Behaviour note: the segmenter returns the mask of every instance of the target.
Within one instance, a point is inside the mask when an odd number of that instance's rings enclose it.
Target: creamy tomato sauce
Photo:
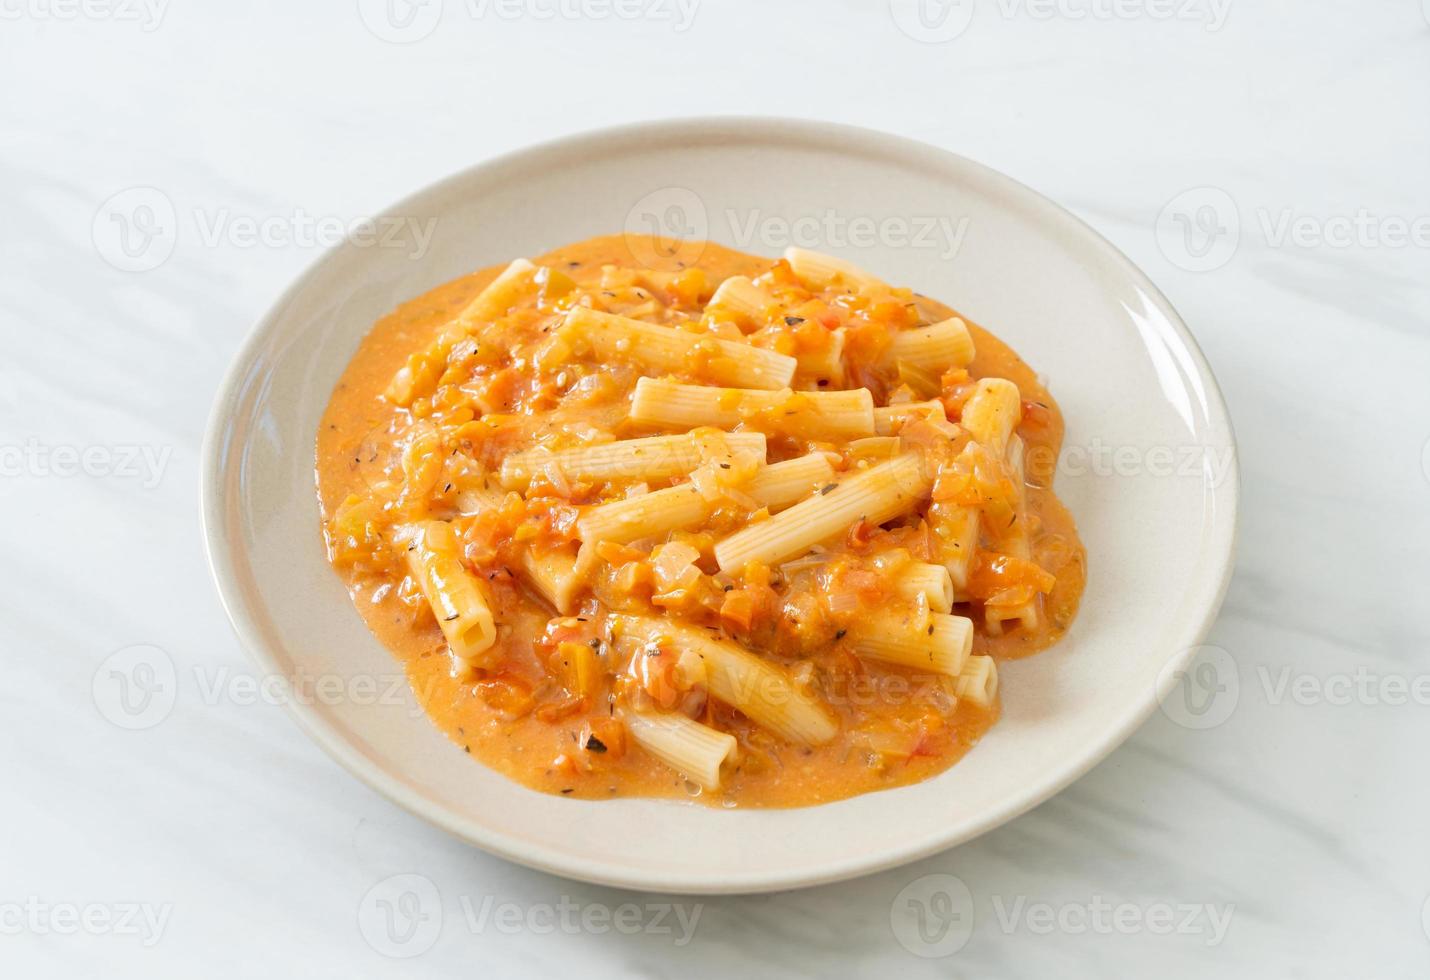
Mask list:
[[[413,353],[430,347],[444,328],[504,267],[493,267],[437,287],[382,318],[365,338],[332,394],[316,438],[317,489],[331,556],[366,624],[406,667],[414,693],[434,723],[473,758],[536,790],[586,799],[638,796],[693,799],[719,806],[792,806],[818,803],[924,780],[954,764],[994,724],[999,710],[956,697],[948,678],[860,658],[828,630],[810,636],[782,621],[748,635],[766,637],[756,651],[811,682],[838,723],[838,735],[821,746],[794,745],[759,728],[730,706],[706,698],[697,717],[738,740],[738,753],[717,790],[706,789],[625,739],[616,718],[624,683],[611,682],[599,698],[573,698],[558,662],[571,643],[601,645],[596,626],[606,597],[652,615],[667,615],[638,588],[616,596],[616,573],[596,573],[571,616],[561,617],[527,587],[505,552],[468,544],[470,568],[485,584],[499,628],[499,666],[476,672],[455,670],[442,630],[410,579],[383,512],[373,509],[363,542],[343,512],[413,478],[412,424],[425,403],[400,408],[382,395]],[[1024,405],[1016,430],[1027,450],[1026,520],[1033,561],[1057,580],[1039,600],[1044,613],[1036,630],[1014,629],[993,637],[981,625],[977,598],[953,609],[977,622],[973,653],[1005,658],[1025,656],[1055,643],[1073,621],[1083,587],[1085,558],[1072,519],[1051,490],[1052,471],[1064,431],[1058,407],[1027,364],[988,331],[969,323],[977,354],[963,376],[945,377],[939,394],[956,424],[961,391],[978,378],[1001,377],[1016,383]],[[657,297],[655,318],[669,321],[697,316],[715,286],[730,276],[761,276],[776,263],[770,258],[742,254],[711,243],[682,249],[680,267],[644,276],[627,237],[611,235],[564,247],[532,261],[567,276],[577,290],[642,314],[641,295]],[[467,388],[489,415],[533,416],[561,401],[568,389],[538,388],[506,364],[474,369],[482,383]],[[582,389],[591,421],[624,437],[641,434],[622,421],[639,368],[588,359],[577,373],[600,378]],[[620,492],[598,487],[571,490],[526,524],[557,545],[581,509]],[[466,454],[493,468],[504,453],[530,447],[543,437],[517,420],[508,434],[474,446],[440,443],[448,461]],[[860,366],[858,342],[845,347],[851,377],[876,387],[876,405],[896,390],[895,380]],[[918,550],[922,532],[916,521],[896,521],[864,532]],[[906,327],[950,317],[954,311],[926,297],[909,298]],[[770,436],[770,463],[806,452],[810,443]],[[440,470],[428,492],[430,505],[439,509],[455,498]],[[799,567],[775,575],[786,597],[806,584]],[[719,601],[681,611],[717,623]],[[535,339],[543,324],[535,310],[521,327]],[[860,600],[876,607],[884,598],[865,590]],[[795,388],[820,384],[797,375]],[[737,577],[735,588],[756,587]]]

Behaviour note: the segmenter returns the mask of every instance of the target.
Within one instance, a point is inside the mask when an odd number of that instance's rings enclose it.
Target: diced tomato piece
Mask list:
[[[756,603],[754,597],[745,589],[731,591],[725,594],[720,611],[721,618],[732,627],[747,633],[753,624],[756,612]]]
[[[1050,592],[1056,582],[1056,577],[1031,561],[1007,555],[981,551],[976,556],[969,578],[967,589],[970,596],[979,599],[987,599],[1002,592],[1024,587],[1043,593]]]
[[[539,720],[548,724],[557,722],[581,710],[584,701],[579,697],[568,697],[558,701],[550,702],[537,707],[534,713]]]
[[[642,687],[660,707],[668,710],[674,707],[680,699],[682,693],[676,684],[675,673],[677,659],[672,651],[658,649],[648,650],[642,655],[639,668],[639,675]]]
[[[476,691],[483,701],[491,707],[511,717],[520,717],[532,711],[534,704],[531,688],[525,681],[518,677],[508,674],[499,674],[477,682]]]
[[[580,744],[586,752],[596,754],[609,759],[618,759],[624,756],[627,747],[625,726],[620,722],[612,718],[595,718],[587,722],[580,735]]]

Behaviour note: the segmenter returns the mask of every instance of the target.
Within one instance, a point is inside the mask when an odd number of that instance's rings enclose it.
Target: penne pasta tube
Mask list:
[[[846,631],[850,641],[861,653],[863,648],[876,649],[883,645],[899,645],[914,635],[926,635],[933,614],[927,606],[915,600],[905,604],[883,605],[866,613],[860,613],[857,622]]]
[[[915,601],[922,597],[932,612],[946,614],[952,610],[955,590],[949,571],[945,566],[922,562],[911,562],[901,573],[897,583],[899,594],[910,601]]]
[[[561,332],[568,341],[588,347],[601,358],[625,358],[662,373],[696,373],[722,384],[765,389],[780,389],[788,386],[798,365],[794,358],[741,342],[721,339],[709,334],[699,334],[576,306],[567,313]]]
[[[922,370],[941,373],[952,367],[966,367],[973,359],[975,352],[973,341],[963,320],[957,316],[932,325],[901,331],[893,335],[892,341],[884,356],[884,363],[894,365],[902,361]]]
[[[1026,467],[1025,444],[1020,436],[1012,434],[1009,439],[1005,458],[1012,475],[1018,502],[1018,511],[1022,511],[1026,504]],[[1023,525],[1015,528],[1013,532],[1026,543],[1027,537],[1027,525],[1020,519],[1017,523]],[[1025,553],[1019,557],[1028,557]]]
[[[957,678],[971,653],[974,632],[972,621],[965,617],[940,613],[922,614],[916,613],[888,613],[863,618],[850,631],[848,636],[856,653],[866,658],[916,669],[927,670]]]
[[[984,620],[987,633],[991,636],[1000,636],[1004,634],[1009,623],[1029,629],[1036,629],[1039,621],[1039,609],[1041,605],[1041,595],[1035,594],[1029,601],[1013,606],[984,604]]]
[[[819,451],[761,468],[742,490],[763,506],[775,512],[808,497],[816,490],[833,482],[835,474],[828,455]]]
[[[583,542],[590,544],[606,541],[625,543],[645,537],[658,537],[701,523],[718,503],[707,500],[693,484],[682,485],[597,505],[588,510],[577,523],[578,532]],[[778,510],[810,495],[818,487],[827,485],[835,476],[827,456],[821,453],[812,453],[802,457],[762,467],[751,481],[738,489],[762,506]]]
[[[817,745],[830,741],[838,732],[837,722],[818,699],[797,685],[786,671],[739,646],[717,631],[694,628],[670,621],[636,616],[618,616],[615,621],[648,643],[667,638],[684,653],[693,653],[704,664],[708,695],[736,708],[757,724],[790,741],[806,745]]]
[[[789,389],[775,391],[704,386],[641,377],[637,383],[629,416],[632,420],[649,424],[686,428],[705,425],[729,429],[741,424],[759,431],[792,433],[808,438],[855,438],[874,434],[873,398],[867,388],[825,392],[795,392]]]
[[[996,701],[998,690],[998,674],[996,664],[991,656],[976,655],[968,657],[955,683],[955,692],[960,699],[965,698],[982,707],[989,707]]]
[[[567,479],[605,481],[624,479],[658,479],[687,474],[709,459],[743,465],[761,462],[765,459],[765,436],[759,433],[727,433],[706,429],[698,429],[682,435],[647,437],[553,451],[538,449],[515,453],[504,459],[500,472],[500,482],[509,489],[523,490],[540,470],[555,465]]]
[[[563,615],[573,613],[575,606],[575,598],[584,582],[576,569],[576,555],[568,551],[553,551],[539,556],[528,549],[522,553],[522,567],[523,577],[527,584],[553,608]]]
[[[577,525],[578,534],[584,544],[591,545],[603,542],[627,543],[643,537],[663,538],[670,532],[698,524],[705,519],[712,506],[693,485],[684,484],[594,506],[579,519]]]
[[[899,455],[902,450],[901,441],[895,436],[873,436],[851,441],[845,446],[845,455],[850,460],[865,460],[872,461],[889,459]]]
[[[977,382],[973,393],[964,404],[960,421],[973,440],[985,447],[992,455],[1000,459],[1005,457],[1011,436],[1021,419],[1022,408],[1021,395],[1017,385],[1003,378],[984,378]]]
[[[723,281],[711,297],[709,306],[717,306],[745,316],[758,323],[763,323],[765,311],[776,302],[773,297],[745,276],[733,276]]]
[[[529,293],[539,268],[525,258],[517,258],[482,291],[458,316],[456,322],[470,328],[480,326],[501,316]]]
[[[710,790],[720,789],[721,768],[726,762],[733,761],[737,754],[737,742],[733,735],[721,732],[678,713],[666,713],[626,711],[620,717],[633,740],[642,748],[678,772]]]
[[[931,416],[940,421],[947,421],[947,416],[942,401],[932,400],[873,408],[875,433],[882,436],[892,435],[898,425],[912,418],[922,416]]]
[[[939,557],[948,571],[955,589],[964,589],[967,584],[979,538],[980,513],[977,508],[956,505],[950,501],[934,501],[928,509],[926,516],[931,530],[938,543]]]
[[[797,276],[810,286],[822,288],[841,282],[857,289],[882,284],[880,280],[851,263],[826,254],[791,246],[785,250],[784,257]]]
[[[525,259],[517,259],[481,291],[442,331],[435,342],[427,349],[411,355],[389,384],[383,396],[390,402],[407,408],[416,397],[430,393],[445,369],[448,356],[457,343],[505,314],[531,291],[538,267]]]
[[[1015,434],[1010,437],[1005,459],[1011,474],[1015,492],[1014,517],[1010,526],[1001,531],[1001,550],[1018,558],[1031,559],[1031,549],[1027,511],[1025,459],[1025,447],[1022,439]]]
[[[843,384],[845,377],[843,360],[846,332],[844,328],[839,328],[828,333],[828,344],[820,349],[796,352],[797,369],[796,378],[802,381],[837,387]]]
[[[767,520],[752,525],[726,538],[715,546],[715,555],[721,570],[728,573],[740,570],[750,561],[759,561],[772,566],[802,554],[821,541],[842,533],[859,520],[878,525],[914,508],[927,493],[931,483],[919,454],[911,453],[876,465],[829,487],[821,489],[820,493]]]
[[[1015,516],[1011,526],[1003,531],[998,547],[1003,553],[1029,561],[1032,556],[1027,514],[1024,457],[1024,445],[1020,437],[1013,435],[1009,441],[1007,461],[1012,472],[1016,493]],[[1037,630],[1040,621],[1042,600],[1040,594],[1034,594],[1029,601],[1015,606],[984,605],[985,623],[991,635],[1001,635],[1005,622],[1016,621],[1027,630]]]
[[[407,548],[408,566],[433,612],[454,656],[465,664],[475,667],[489,667],[485,653],[491,650],[496,639],[496,628],[489,602],[479,579],[462,567],[458,542],[450,524],[442,521],[424,521],[412,526],[413,532]]]

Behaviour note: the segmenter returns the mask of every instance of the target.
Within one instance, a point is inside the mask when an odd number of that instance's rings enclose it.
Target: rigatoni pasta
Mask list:
[[[795,247],[773,261],[705,244],[693,264],[659,271],[636,266],[629,235],[593,240],[451,282],[379,322],[335,389],[318,434],[318,482],[328,552],[372,629],[400,655],[427,713],[465,751],[534,789],[587,800],[641,794],[750,806],[809,804],[923,779],[953,764],[995,720],[999,710],[997,658],[1031,653],[1055,641],[1072,621],[1084,576],[1076,529],[1048,486],[1024,472],[1032,452],[1056,454],[1062,424],[1054,402],[1018,357],[970,320],[845,259]]]
[[[708,305],[709,308],[729,310],[752,320],[762,318],[765,311],[776,304],[771,296],[745,276],[733,276],[724,280],[712,295]]]
[[[821,542],[859,523],[877,525],[912,510],[920,504],[931,483],[922,457],[917,454],[907,454],[821,488],[818,494],[769,520],[756,523],[719,542],[713,551],[722,571],[737,572],[750,562],[774,564],[802,554]]]
[[[999,535],[998,551],[1019,561],[1030,562],[1032,558],[1028,513],[1026,502],[1025,448],[1021,439],[1014,434],[1008,442],[1007,463],[1015,488],[1013,515]],[[984,604],[985,623],[990,633],[1001,636],[1006,622],[1015,621],[1027,632],[1036,631],[1040,620],[1041,592],[1052,585],[1045,579],[1016,590],[1008,590],[988,598]]]
[[[794,358],[744,343],[688,332],[577,306],[567,314],[561,330],[562,337],[575,344],[587,348],[599,357],[628,359],[648,368],[665,372],[689,370],[721,383],[758,388],[779,389],[789,384],[798,365]]]
[[[922,418],[931,418],[946,421],[947,417],[943,402],[936,400],[927,400],[877,407],[873,409],[875,431],[878,435],[885,436],[891,435],[905,422]]]
[[[950,614],[955,598],[955,589],[948,569],[941,565],[925,562],[915,562],[910,564],[896,580],[896,587],[900,596],[910,601],[922,601],[933,613]]]
[[[496,640],[495,621],[487,598],[478,578],[464,567],[459,556],[457,540],[449,523],[434,520],[421,522],[410,529],[406,550],[409,570],[434,614],[453,656],[465,667],[483,667],[493,662],[489,652]]]
[[[982,655],[968,657],[957,679],[956,690],[959,697],[965,698],[983,708],[994,703],[998,692],[998,676],[995,663],[991,657]]]
[[[815,696],[801,689],[797,682],[779,667],[743,648],[718,630],[697,628],[669,621],[642,617],[618,617],[617,625],[635,632],[644,643],[658,645],[664,640],[699,661],[711,696],[738,709],[758,724],[792,742],[804,745],[817,745],[830,741],[837,732],[837,724]]]
[[[840,287],[860,289],[878,284],[878,280],[851,262],[808,249],[790,246],[784,253],[784,258],[795,275],[808,284],[820,288],[831,288]]]
[[[572,548],[538,554],[529,548],[522,552],[521,563],[522,575],[533,590],[558,613],[568,614],[574,612],[576,596],[582,585],[577,568],[577,556]]]
[[[516,259],[472,300],[452,322],[446,326],[430,348],[411,355],[386,389],[385,396],[388,401],[407,408],[418,395],[427,394],[434,385],[454,347],[503,315],[532,290],[538,269],[526,259]]]
[[[856,651],[867,658],[917,669],[924,669],[955,678],[959,677],[972,648],[973,623],[966,617],[910,609],[903,612],[875,616],[857,625],[849,635]]]
[[[971,438],[987,449],[996,458],[1006,454],[1009,440],[1021,417],[1020,393],[1016,385],[1002,378],[979,379],[965,404],[961,417],[961,424],[969,433]]]
[[[710,512],[731,499],[724,495],[708,495],[695,485],[687,483],[597,505],[587,510],[578,521],[578,534],[584,543],[593,545],[603,542],[626,543],[644,537],[662,537],[672,531],[690,528],[704,520]],[[760,467],[745,484],[730,488],[730,495],[747,498],[763,509],[777,510],[813,494],[818,488],[826,486],[834,479],[834,470],[826,454],[812,453],[795,459]]]
[[[632,711],[622,714],[622,720],[636,743],[679,773],[686,774],[706,789],[719,790],[721,781],[721,768],[737,755],[737,742],[734,736],[714,729],[677,712]]]
[[[635,422],[686,429],[704,425],[730,429],[739,426],[767,433],[796,431],[810,438],[847,439],[874,435],[875,427],[873,401],[868,389],[802,392],[787,389],[771,391],[684,384],[672,381],[640,378],[633,394],[630,417]]]
[[[525,488],[536,475],[544,471],[559,473],[562,478],[575,481],[667,478],[691,471],[707,460],[726,466],[745,465],[764,461],[766,439],[759,433],[728,433],[698,430],[686,436],[660,436],[625,440],[553,451],[540,448],[512,454],[503,461],[500,473],[501,484],[511,489]]]
[[[937,324],[897,333],[891,340],[886,358],[893,364],[906,363],[928,371],[944,371],[948,369],[965,367],[974,358],[974,343],[962,318],[954,317]]]

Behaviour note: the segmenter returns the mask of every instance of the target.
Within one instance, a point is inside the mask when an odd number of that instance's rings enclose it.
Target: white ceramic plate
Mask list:
[[[574,137],[481,164],[417,193],[387,213],[436,230],[427,254],[351,241],[325,254],[284,294],[244,344],[218,396],[204,449],[203,514],[212,569],[234,628],[265,671],[296,679],[341,678],[326,696],[298,699],[292,709],[301,726],[341,764],[394,801],[469,842],[514,861],[575,878],[643,889],[696,893],[764,891],[823,883],[893,866],[971,839],[1037,805],[1093,767],[1146,719],[1214,618],[1230,574],[1238,493],[1232,436],[1221,394],[1185,325],[1148,279],[1108,243],[1057,205],[979,164],[924,145],[863,130],[786,120],[719,119],[657,123]],[[1067,448],[1057,489],[1078,520],[1089,556],[1091,579],[1071,635],[1045,655],[1003,666],[1003,719],[962,762],[930,782],[820,806],[787,810],[731,810],[652,800],[574,801],[531,792],[472,762],[404,699],[374,698],[356,679],[394,676],[395,661],[368,633],[324,558],[313,481],[314,431],[334,383],[370,324],[402,301],[476,268],[622,228],[646,232],[653,225],[776,256],[791,235],[949,303],[1007,340],[1047,378],[1068,419]]]

